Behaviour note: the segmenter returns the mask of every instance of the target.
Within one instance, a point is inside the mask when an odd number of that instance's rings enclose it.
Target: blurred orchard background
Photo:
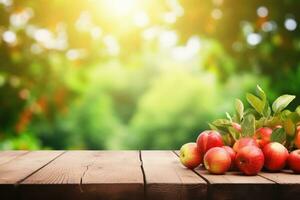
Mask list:
[[[283,93],[297,94],[296,104],[300,104],[300,1],[294,0],[150,0],[0,0],[0,149],[178,149],[182,143],[194,140],[200,131],[208,128],[207,122],[219,117],[224,117],[226,111],[232,112],[235,98],[245,99],[245,92],[254,90],[257,83],[266,91],[270,100]]]

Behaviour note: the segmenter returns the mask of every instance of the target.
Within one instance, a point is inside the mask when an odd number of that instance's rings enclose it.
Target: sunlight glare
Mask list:
[[[118,42],[115,37],[114,37],[111,35],[106,35],[105,37],[104,35],[103,41],[107,48],[107,52],[109,55],[116,56],[118,55],[120,51],[120,47]]]
[[[147,26],[149,23],[149,18],[146,12],[142,11],[137,12],[134,16],[134,22],[136,26],[141,27]]]
[[[167,30],[169,31],[162,31],[162,32],[159,37],[159,40],[161,47],[165,48],[166,47],[170,47],[175,46],[178,40],[178,36],[176,32],[175,31],[171,31]]]
[[[138,0],[105,0],[104,2],[104,6],[114,14],[118,16],[124,16],[129,15],[132,11],[137,9],[138,2],[136,1]]]
[[[201,41],[199,37],[197,36],[191,36],[188,40],[185,46],[178,46],[173,49],[172,54],[173,58],[177,60],[183,61],[187,61],[193,59],[198,53],[201,48]]]

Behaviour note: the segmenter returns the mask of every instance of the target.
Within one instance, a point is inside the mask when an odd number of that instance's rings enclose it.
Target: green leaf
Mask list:
[[[223,127],[219,126],[218,128],[217,126],[217,131],[222,135],[228,135],[228,131],[227,127]]]
[[[231,146],[233,145],[235,141],[233,137],[232,139],[232,136],[229,134],[225,134],[227,135],[222,135],[222,139],[224,143],[224,145]]]
[[[288,109],[283,110],[281,113],[285,113],[283,114],[286,115],[287,118],[290,114],[294,113],[290,110]]]
[[[216,130],[217,132],[218,128],[210,123],[208,123],[209,126],[211,130]]]
[[[265,121],[264,126],[270,127],[274,127],[278,125],[282,125],[282,121],[279,116],[273,116],[269,118]]]
[[[267,118],[263,117],[262,117],[256,121],[256,129],[260,128],[264,126],[265,126],[265,124],[267,120]]]
[[[278,128],[280,129],[275,129],[272,134],[271,137],[271,141],[273,142],[277,142],[281,143],[281,144],[285,142],[286,138],[286,134],[283,128]]]
[[[298,124],[296,123],[300,122],[300,115],[299,115],[295,112],[291,112],[288,116],[288,118],[292,120],[294,123],[294,124]]]
[[[280,114],[281,115],[279,115],[282,120],[286,120],[290,115],[292,112],[291,111],[286,109],[287,110],[283,110]]]
[[[222,126],[222,127],[231,125],[231,121],[227,119],[219,119],[215,120],[212,124],[215,126]]]
[[[232,122],[232,118],[228,112],[224,113],[226,114],[226,116],[230,122]]]
[[[244,106],[241,100],[240,99],[236,99],[235,105],[236,111],[237,116],[238,116],[240,122],[243,118],[244,112]]]
[[[257,95],[261,98],[264,104],[266,103],[266,100],[267,98],[265,93],[259,85],[257,85],[257,87],[256,91]]]
[[[295,134],[296,128],[295,124],[293,123],[292,119],[286,119],[283,124],[283,127],[287,135],[292,136]]]
[[[249,108],[244,111],[244,116],[249,114],[253,114],[255,117],[257,115],[257,111],[256,110],[252,108]]]
[[[295,97],[294,95],[283,95],[279,97],[273,102],[272,108],[275,113],[279,113],[280,112],[285,108],[292,102]]]
[[[222,127],[218,127],[213,125],[214,124],[208,123],[209,126],[211,130],[213,130],[217,131],[222,135],[228,135],[228,132],[226,128]]]
[[[299,105],[296,109],[296,113],[300,116],[300,107]]]
[[[271,109],[269,105],[268,101],[266,101],[263,112],[263,116],[265,117],[269,117],[271,114]]]
[[[259,96],[262,101],[262,103],[264,107],[262,113],[263,116],[265,117],[269,117],[271,114],[271,109],[268,102],[267,97],[265,93],[259,85],[257,85],[256,94],[257,92],[258,98]]]
[[[259,99],[259,98],[254,95],[250,93],[247,93],[246,96],[246,98],[250,105],[260,114],[262,114],[264,109],[264,105],[263,101]]]
[[[241,124],[242,130],[242,136],[245,137],[252,137],[254,135],[255,131],[255,119],[254,115],[250,114],[248,116],[247,114]]]
[[[229,132],[231,136],[232,136],[235,141],[239,139],[240,137],[240,133],[236,131],[237,130],[232,127],[228,127]]]

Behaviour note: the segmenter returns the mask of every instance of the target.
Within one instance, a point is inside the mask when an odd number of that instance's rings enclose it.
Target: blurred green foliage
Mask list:
[[[254,90],[257,83],[261,85],[272,100],[281,93],[288,93],[300,96],[300,31],[298,23],[300,22],[300,2],[296,0],[233,1],[215,0],[198,1],[194,0],[181,1],[173,0],[156,1],[120,0],[71,0],[35,1],[0,0],[0,149],[174,149],[179,148],[182,143],[195,140],[199,132],[208,128],[206,123],[233,111],[234,98],[243,99],[245,92]],[[300,97],[293,104],[300,104]]]

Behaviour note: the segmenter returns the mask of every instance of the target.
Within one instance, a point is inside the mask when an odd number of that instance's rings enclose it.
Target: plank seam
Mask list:
[[[206,191],[207,197],[205,198],[209,199],[213,199],[211,197],[212,188],[211,190],[212,185],[209,181],[209,180],[202,176],[201,174],[194,170],[190,170],[192,171],[201,178],[207,183],[207,193]],[[174,155],[175,154],[178,158],[179,156],[176,151],[173,151]]]
[[[143,177],[144,187],[144,192],[143,196],[144,194],[144,199],[147,199],[147,194],[146,196],[147,189],[146,185],[147,186],[145,171],[143,166],[142,153],[140,149],[139,152],[140,165]]]
[[[280,188],[280,184],[275,181],[260,174],[257,175],[259,176],[274,183],[275,183],[275,188],[274,189],[275,195],[274,196],[279,198],[280,199],[281,199],[280,196],[281,195],[279,191],[281,190],[279,190]]]
[[[280,184],[275,181],[260,174],[257,175],[263,178],[273,182],[277,184]]]
[[[194,170],[191,170],[206,181],[208,185],[207,190],[207,196],[208,194],[207,198],[210,199],[211,199],[211,188],[213,184],[210,183],[205,177],[201,176],[201,174]],[[262,178],[270,181],[274,183],[275,183],[275,188],[276,186],[275,190],[277,193],[278,189],[278,188],[280,184],[275,181],[260,174],[257,175],[261,177],[262,177]],[[173,151],[175,154],[176,155],[179,157],[179,156],[176,151]],[[276,194],[275,196],[277,196]]]
[[[45,164],[39,168],[35,170],[31,173],[22,179],[18,181],[14,184],[16,188],[20,183],[21,183],[31,176],[45,167],[56,159],[61,156],[65,153],[67,152],[65,151],[63,151],[63,152],[55,157]]]
[[[210,195],[211,191],[210,192],[212,184],[209,182],[209,180],[204,177],[199,173],[197,172],[193,169],[190,171],[193,171],[196,175],[204,180],[207,184],[206,199],[211,199]],[[179,158],[179,156],[176,151],[173,150],[172,152]]]
[[[83,179],[86,173],[89,169],[89,168],[93,163],[92,164],[88,164],[86,167],[86,168],[83,173],[80,179],[80,181],[79,188],[81,192],[84,192],[82,187],[83,183],[82,185]]]
[[[276,192],[275,196],[279,199],[285,199],[284,196],[284,192],[285,190],[281,187],[283,187],[287,184],[281,183],[276,181],[271,179],[272,178],[265,177],[264,175],[258,174],[260,176],[275,183],[276,187],[275,192]],[[287,183],[288,185],[291,183]]]
[[[211,183],[207,180],[209,179],[207,179],[197,172],[194,170],[190,170],[192,171],[196,174],[201,178],[207,182],[207,184],[209,184]],[[171,151],[178,157],[180,156],[175,152],[177,151]]]

